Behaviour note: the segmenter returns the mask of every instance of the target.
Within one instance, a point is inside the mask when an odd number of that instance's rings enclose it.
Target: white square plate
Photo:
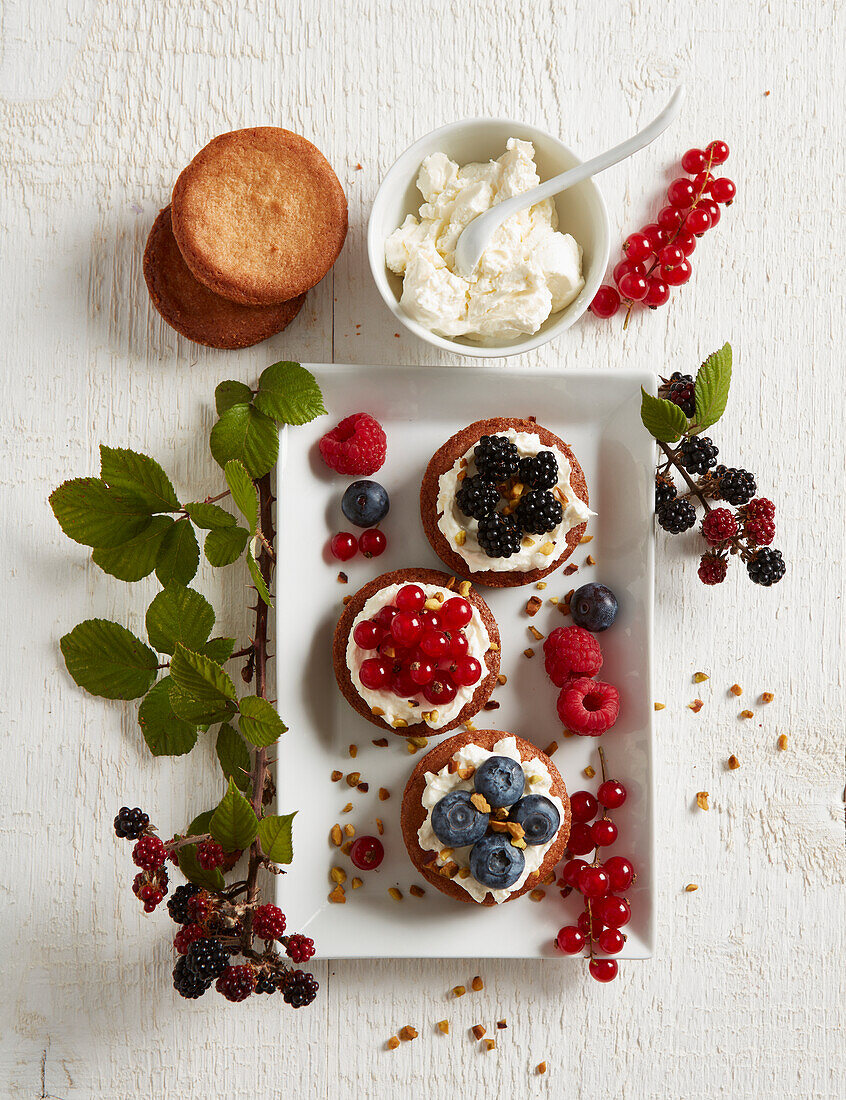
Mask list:
[[[279,563],[276,590],[277,699],[279,712],[290,729],[279,745],[277,779],[279,812],[299,811],[294,822],[294,864],[274,881],[290,927],[313,936],[319,957],[562,957],[552,944],[559,926],[575,921],[579,910],[575,897],[564,903],[553,885],[539,904],[526,897],[494,908],[456,902],[425,883],[407,857],[399,825],[401,794],[416,761],[402,736],[385,733],[353,712],[335,686],[330,640],[345,597],[382,572],[412,566],[443,568],[422,532],[418,501],[420,482],[430,456],[450,435],[472,421],[493,416],[532,416],[571,445],[585,471],[595,516],[587,527],[593,539],[570,557],[580,568],[574,576],[550,575],[541,611],[530,620],[523,609],[536,588],[480,589],[496,617],[502,636],[502,669],[509,681],[493,693],[501,708],[477,715],[476,726],[518,733],[543,748],[557,739],[556,763],[570,791],[598,786],[581,775],[588,763],[600,771],[595,738],[562,738],[556,711],[556,690],[545,676],[541,646],[527,631],[530,623],[544,633],[571,622],[547,601],[593,579],[611,586],[621,602],[615,625],[600,636],[604,657],[602,676],[621,690],[621,712],[617,724],[602,739],[612,775],[627,785],[628,802],[612,815],[621,833],[608,854],[627,854],[634,862],[639,878],[629,893],[633,913],[622,958],[648,958],[653,952],[654,900],[651,655],[653,599],[653,442],[640,423],[640,386],[655,388],[648,371],[580,372],[310,365],[319,380],[330,416],[282,434],[278,474]],[[382,525],[389,543],[382,557],[338,563],[324,549],[332,532],[349,528],[339,508],[348,481],[326,469],[315,446],[321,435],[345,416],[361,410],[376,416],[388,435],[387,461],[375,477],[389,490],[392,509]],[[357,834],[376,834],[376,817],[384,821],[385,858],[378,870],[359,873],[327,837],[334,822],[354,824]],[[346,904],[329,903],[330,869],[337,864],[347,870]],[[334,769],[359,772],[370,788],[365,795],[329,778]],[[408,894],[412,882],[426,887],[423,899]],[[365,883],[353,891],[349,879],[358,872]],[[403,891],[400,903],[387,894],[392,885]],[[390,739],[387,749],[371,744],[382,735]],[[348,573],[349,585],[338,583],[339,568]],[[390,800],[379,801],[379,787],[389,790]],[[529,644],[535,648],[534,660],[523,656]],[[359,748],[354,760],[348,755],[351,743]],[[585,566],[589,552],[598,564]]]

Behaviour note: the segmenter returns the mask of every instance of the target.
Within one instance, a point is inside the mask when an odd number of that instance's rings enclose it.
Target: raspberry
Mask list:
[[[204,937],[206,933],[201,926],[197,924],[189,924],[181,927],[174,937],[174,947],[178,954],[183,955],[187,954],[191,944]]]
[[[756,519],[760,517],[766,518],[773,521],[775,516],[775,506],[771,501],[765,498],[757,498],[749,501],[745,506],[744,513],[747,519]]]
[[[664,475],[658,475],[655,480],[655,510],[656,512],[664,505],[676,499],[677,493],[677,489],[671,478]]]
[[[261,969],[258,973],[254,992],[257,994],[271,994],[276,992],[278,987],[273,977],[268,971]]]
[[[743,505],[750,501],[757,489],[754,476],[746,470],[733,468],[725,469],[719,466],[714,475],[719,477],[719,488],[720,496],[731,504],[738,506]]]
[[[553,451],[543,450],[535,456],[528,456],[521,459],[518,468],[518,479],[531,489],[553,489],[557,483],[559,474],[558,463]]]
[[[211,983],[197,977],[188,966],[185,957],[180,957],[176,962],[173,972],[173,986],[180,996],[190,999],[195,999],[203,995],[207,990]]]
[[[519,466],[519,455],[516,445],[505,436],[491,436],[483,435],[474,449],[474,455],[477,471],[482,477],[495,483],[503,482],[517,473]]]
[[[463,514],[475,519],[480,520],[490,515],[495,509],[499,500],[499,493],[493,484],[480,476],[476,475],[465,479],[456,493],[456,504]]]
[[[574,733],[584,736],[599,736],[613,726],[619,714],[619,694],[616,688],[609,684],[583,676],[564,687],[559,696],[557,706],[559,718]]]
[[[689,472],[694,474],[703,475],[712,467],[716,465],[716,459],[719,451],[710,438],[702,436],[695,436],[685,440],[681,445],[679,453],[679,460],[684,468]]]
[[[721,545],[738,534],[738,520],[734,512],[726,508],[718,508],[710,511],[704,516],[701,526],[702,535],[711,546]]]
[[[495,513],[479,522],[477,536],[478,543],[487,556],[496,558],[509,557],[520,550],[522,535],[521,531],[512,517]]]
[[[769,545],[773,540],[775,533],[775,526],[771,519],[764,516],[758,516],[753,518],[747,518],[744,528],[744,532],[749,542],[755,545],[762,546]]]
[[[252,929],[257,937],[267,941],[281,938],[284,933],[286,925],[286,918],[282,911],[276,906],[272,904],[263,904],[256,909],[253,916]]]
[[[187,883],[176,888],[167,906],[171,917],[176,923],[185,925],[191,923],[191,916],[188,911],[187,904],[190,899],[200,892],[200,888],[192,883]]]
[[[166,851],[163,843],[159,837],[152,835],[147,835],[140,838],[133,849],[132,855],[133,861],[136,865],[146,870],[154,870],[164,864],[166,857]]]
[[[727,560],[717,554],[707,553],[701,557],[698,571],[698,575],[701,581],[707,585],[713,585],[721,583],[725,579],[727,572]]]
[[[248,965],[241,965],[233,966],[229,965],[216,980],[216,989],[228,1000],[235,1003],[241,1002],[251,995],[256,984],[256,976],[252,967]]]
[[[187,966],[196,976],[204,981],[210,981],[218,977],[228,965],[229,955],[225,948],[219,941],[205,937],[197,940],[191,944],[185,957]]]
[[[694,507],[688,500],[681,500],[675,499],[661,506],[657,512],[657,519],[659,524],[663,529],[672,534],[678,534],[690,529],[696,522],[696,513]]]
[[[286,954],[296,963],[302,963],[313,957],[315,953],[313,940],[301,934],[294,934],[288,938],[286,949]]]
[[[597,674],[602,666],[603,660],[599,643],[591,633],[579,626],[555,628],[544,642],[545,670],[556,687],[563,687],[569,677],[591,677]]]
[[[327,465],[338,473],[348,475],[371,475],[380,469],[386,458],[386,435],[380,424],[370,414],[358,413],[345,418],[334,429],[323,436],[319,443],[320,453]]]
[[[315,999],[319,986],[317,981],[312,974],[298,970],[286,973],[283,988],[283,999],[290,1005],[295,1008],[307,1006]]]
[[[561,503],[547,490],[537,490],[524,495],[520,500],[515,512],[515,518],[519,527],[525,532],[535,534],[543,534],[551,531],[561,522],[563,511]]]
[[[786,568],[781,551],[763,547],[757,551],[747,563],[747,571],[752,582],[768,587],[780,581],[785,574]]]
[[[197,861],[202,868],[206,870],[213,870],[222,865],[225,861],[225,855],[222,845],[214,841],[206,841],[198,844],[196,855]]]
[[[135,840],[139,838],[149,823],[149,816],[138,807],[131,809],[122,806],[114,820],[114,828],[116,835],[120,838]]]

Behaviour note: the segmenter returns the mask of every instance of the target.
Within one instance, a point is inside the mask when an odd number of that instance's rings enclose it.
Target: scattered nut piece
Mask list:
[[[414,744],[411,739],[407,739],[407,752],[412,755],[417,753],[418,749]]]
[[[453,995],[457,998],[463,996],[466,992],[466,988],[462,985],[458,985],[452,988]]]
[[[496,1043],[494,1039],[490,1038],[486,1038],[484,1041],[485,1048],[488,1053],[496,1047]]]
[[[547,1069],[547,1063],[544,1061],[538,1064],[535,1071],[537,1075],[542,1075],[546,1073]]]
[[[458,589],[459,593],[462,597],[467,598],[471,591],[471,582],[468,580],[464,580],[459,583]]]
[[[504,686],[507,682],[507,675],[500,673],[497,677],[497,683]]]
[[[342,844],[342,835],[339,823],[332,826],[330,833],[331,842],[338,847]]]
[[[338,583],[344,584],[348,583],[348,577],[346,573],[340,570],[337,576]]]
[[[754,716],[754,712],[748,709],[744,709],[739,713],[739,717],[743,719],[749,719]]]
[[[558,603],[558,609],[561,614],[566,615],[571,615],[571,604],[567,601]]]
[[[768,704],[772,702],[774,698],[774,693],[770,692],[763,692],[760,697],[760,702],[763,704]]]
[[[350,744],[348,750],[350,758],[354,758],[357,756],[358,748],[356,744]]]
[[[473,731],[477,728],[471,719],[466,719],[462,724],[465,730],[469,731]]]
[[[484,987],[484,983],[481,977],[478,975],[474,976],[471,982],[471,989],[476,992],[481,991]]]
[[[388,889],[389,896],[396,901],[402,901],[403,897],[402,893],[397,887],[392,887]]]
[[[392,724],[394,728],[407,728],[408,724],[406,720],[401,718],[396,718]]]
[[[520,849],[525,849],[527,845],[525,839],[521,838],[512,838],[510,842],[513,847]]]
[[[521,540],[521,546],[528,548],[535,545],[535,540],[528,535],[524,535]],[[510,514],[514,511],[513,507],[508,507],[503,510],[503,514]]]
[[[665,709],[665,704],[657,702],[655,702],[654,705],[654,709],[655,711],[659,711]]]
[[[337,884],[328,896],[329,903],[341,904],[345,903],[346,899],[345,893],[342,885]]]
[[[458,771],[459,765],[458,761],[453,757],[448,761],[447,768],[449,774],[454,774]]]
[[[380,738],[372,740],[372,744],[377,747],[387,747],[389,743],[388,738]]]
[[[735,683],[729,689],[732,695],[739,697],[742,693],[742,689],[739,684]]]
[[[375,820],[378,834],[383,836],[384,832],[384,825],[382,819],[377,817]]]
[[[384,716],[385,712],[380,706],[375,706],[371,708],[371,714],[377,717],[381,717]],[[386,745],[388,744],[387,739],[384,739]],[[379,742],[374,741],[374,745]]]
[[[544,751],[546,755],[550,756],[554,754],[557,750],[559,746],[557,741],[552,740],[549,744]]]
[[[478,1040],[484,1037],[486,1033],[486,1029],[482,1024],[477,1024],[470,1029],[474,1037]]]
[[[449,1021],[445,1019],[438,1022],[437,1026],[440,1032],[444,1034],[449,1034]]]
[[[711,677],[703,672],[696,672],[693,676],[693,682],[698,684],[706,681]]]
[[[565,576],[570,576],[576,573],[578,569],[578,565],[571,563],[562,570],[562,574]]]
[[[525,610],[529,616],[535,616],[542,606],[542,601],[539,597],[532,595],[526,603]]]
[[[343,599],[343,604],[346,605],[353,599],[352,595],[346,595]]]
[[[553,605],[557,605],[559,602],[559,598],[556,596],[549,598],[549,603]]]
[[[361,772],[350,772],[345,778],[347,785],[351,787],[355,787],[361,780]]]
[[[330,879],[336,884],[341,884],[346,883],[347,875],[343,868],[339,867],[332,867],[330,871]]]
[[[777,745],[778,749],[783,751],[787,749],[788,745],[788,740],[787,735],[781,734],[777,741]]]
[[[694,892],[698,890],[698,885],[694,883],[688,883],[685,887],[685,892]]]
[[[454,540],[456,545],[460,547],[465,545],[466,541],[467,534],[464,529],[460,529],[457,533]]]
[[[471,804],[481,813],[489,814],[491,812],[491,808],[484,796],[477,792],[470,796]],[[459,775],[461,775],[461,769],[459,769]]]
[[[428,738],[424,736],[415,736],[408,739],[419,749],[426,748],[428,745]]]
[[[492,815],[495,820],[502,821],[506,820],[509,815],[509,809],[506,807],[493,808]]]
[[[460,779],[465,781],[471,778],[475,773],[475,766],[471,765],[467,765],[465,766],[459,766],[457,770]]]
[[[400,1046],[400,1041],[396,1036],[392,1036],[387,1042],[387,1047],[389,1050],[393,1050]]]
[[[431,611],[435,611],[439,610],[440,606],[439,602],[432,597],[426,600],[424,604],[424,608]]]
[[[351,881],[351,885],[352,889],[356,889],[360,888],[363,884],[362,878],[357,877],[353,877]]]
[[[409,887],[409,893],[413,896],[418,898],[425,896],[425,890],[417,884],[414,884]]]
[[[582,536],[580,540],[580,544],[586,544],[593,540],[594,536],[585,534],[587,535]]]
[[[539,888],[535,888],[530,892],[529,896],[532,901],[538,902],[542,900],[546,895],[544,890]]]
[[[693,701],[693,702],[688,704],[688,709],[691,709],[694,713],[698,713],[704,705],[704,701],[698,698]]]
[[[596,562],[592,555],[588,555],[585,560],[585,566],[592,566],[596,564]]]
[[[466,469],[461,469],[457,475],[457,481],[460,483],[467,477],[467,473]]]
[[[345,855],[349,856],[352,846],[353,842],[352,840],[348,840],[341,845],[341,850]]]
[[[544,639],[545,635],[537,629],[534,625],[530,625],[528,629],[537,642]]]
[[[343,826],[343,831],[346,836],[351,838],[351,837],[355,836],[355,828],[352,824],[348,823]]]
[[[453,855],[454,849],[452,848],[448,847],[441,850],[438,854],[440,859],[446,861]]]
[[[455,877],[459,870],[458,866],[454,861],[450,860],[438,868],[439,873],[444,877],[451,879]]]
[[[547,582],[543,581],[538,581],[534,587],[538,590],[544,590],[547,586]]]
[[[343,773],[339,770],[333,770],[331,774],[331,778],[332,782],[337,782],[343,777]]]
[[[498,643],[491,642],[489,646],[488,652],[500,652],[500,647]]]
[[[555,544],[553,540],[548,540],[540,546],[540,552],[546,556],[550,556],[554,553],[555,549]]]
[[[705,810],[709,809],[708,799],[710,794],[706,791],[697,792],[696,801],[700,809]]]
[[[380,801],[387,801],[390,797],[390,793],[385,787],[380,787],[378,792],[378,796]]]
[[[530,660],[535,654],[534,648],[528,648],[523,651],[523,655]]]
[[[488,700],[483,706],[483,710],[488,711],[493,711],[499,709],[501,705],[498,701],[492,700]]]
[[[404,1041],[411,1041],[418,1037],[418,1033],[416,1029],[409,1025],[407,1025],[399,1030],[399,1038]]]
[[[458,876],[461,879],[465,879],[469,877],[471,873],[469,867],[459,869]]]
[[[727,765],[730,770],[737,770],[740,766],[740,762],[735,754],[731,754],[728,760]]]
[[[363,793],[367,793],[369,790],[369,782],[364,781],[357,784],[356,788],[359,792]]]
[[[343,813],[347,813],[351,812],[353,808],[353,804],[349,801],[343,808],[341,812]]]
[[[452,590],[456,584],[457,578],[454,576],[449,578],[444,587],[449,590]]]
[[[583,769],[583,773],[586,777],[590,779],[596,776],[596,771],[590,764]]]
[[[506,1029],[508,1025],[506,1019],[497,1020],[496,1027],[500,1030]]]

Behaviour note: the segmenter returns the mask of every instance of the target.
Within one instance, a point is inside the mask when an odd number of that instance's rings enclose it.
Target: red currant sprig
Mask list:
[[[735,183],[726,177],[714,177],[711,170],[727,161],[730,150],[724,141],[713,141],[704,149],[690,148],[681,159],[682,169],[688,174],[672,181],[667,190],[667,203],[658,213],[656,221],[629,235],[621,246],[625,257],[613,269],[614,285],[602,284],[589,307],[596,317],[607,318],[616,314],[622,304],[626,305],[625,327],[636,303],[655,309],[669,301],[671,287],[681,286],[691,278],[692,270],[689,258],[696,246],[696,240],[718,224],[721,216],[720,205],[731,205],[736,195]]]

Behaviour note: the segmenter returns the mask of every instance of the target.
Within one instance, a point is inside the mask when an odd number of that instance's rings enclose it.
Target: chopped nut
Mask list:
[[[347,785],[351,787],[355,787],[361,780],[361,772],[350,772],[345,778]]]
[[[506,821],[494,819],[490,821],[490,827],[493,832],[504,833],[509,832]]]
[[[571,615],[571,606],[569,602],[561,602],[558,606],[559,612],[564,615]]]
[[[367,793],[369,790],[369,783],[364,781],[357,784],[356,788],[359,792],[363,793]]]
[[[534,648],[528,648],[523,651],[524,656],[529,659],[533,658],[535,654]]]
[[[454,540],[456,545],[460,547],[465,545],[466,541],[467,534],[464,529],[460,529],[457,533]]]
[[[457,998],[463,996],[466,992],[466,988],[462,985],[458,985],[452,988],[453,995]]]
[[[576,573],[578,569],[578,565],[571,563],[562,570],[562,575],[566,576],[570,576]]]
[[[556,596],[554,596],[549,598],[549,603],[553,605],[558,605],[559,603],[559,598]]]
[[[505,685],[507,682],[507,675],[500,673],[497,677],[497,681],[499,685]]]
[[[529,896],[532,901],[538,902],[542,900],[545,896],[545,891],[539,888],[535,888],[530,892]]]
[[[510,842],[513,847],[521,849],[526,849],[526,841],[522,838],[512,838]]]
[[[387,747],[389,743],[388,738],[379,738],[373,740],[372,743],[374,746],[381,747]]]
[[[462,597],[466,599],[469,595],[471,591],[471,582],[467,580],[464,580],[459,583],[458,589],[459,593]]]
[[[770,692],[763,692],[760,697],[760,702],[763,704],[768,704],[772,702],[774,698],[774,693]]]
[[[549,744],[544,751],[546,755],[550,756],[554,754],[557,750],[559,746],[557,741],[552,740]]]
[[[538,590],[544,590],[547,586],[547,582],[543,581],[538,581],[534,587]]]
[[[436,710],[421,711],[421,718],[427,722],[433,723],[438,722],[439,712]]]
[[[407,728],[408,724],[406,720],[401,718],[396,718],[392,724],[394,728]]]
[[[590,764],[583,769],[583,773],[586,777],[590,779],[596,776],[596,771]]]
[[[332,826],[330,833],[331,842],[338,847],[342,844],[342,835],[339,823]]]
[[[346,883],[347,875],[343,868],[339,867],[332,867],[330,871],[330,879],[336,884],[341,884]]]
[[[486,1029],[482,1024],[477,1024],[470,1029],[474,1037],[478,1040],[484,1037],[486,1033]]]
[[[491,812],[491,808],[484,796],[477,792],[470,796],[471,804],[481,813],[489,814]],[[459,770],[459,775],[461,775],[461,770]]]
[[[698,698],[693,701],[693,702],[688,704],[688,708],[692,710],[694,713],[698,713],[704,705],[704,701]]]
[[[424,736],[415,736],[408,739],[419,749],[426,748],[428,745],[428,738]]]
[[[337,884],[328,896],[329,903],[340,904],[344,904],[346,900],[345,892],[342,885]]]
[[[390,793],[385,787],[380,787],[378,792],[378,796],[380,801],[387,801],[390,797]]]
[[[730,687],[729,691],[735,696],[739,697],[742,693],[742,689],[739,684],[735,683]]]
[[[474,976],[471,982],[471,989],[476,992],[481,991],[484,987],[484,983],[480,975],[476,975],[478,976]]]
[[[348,583],[348,577],[346,573],[340,570],[337,576],[338,583],[344,584]]]
[[[331,778],[332,782],[337,782],[343,777],[343,773],[339,770],[333,770],[331,774]]]
[[[580,544],[586,544],[593,540],[594,536],[592,535],[585,535],[580,538]]]
[[[501,1030],[506,1029],[508,1025],[506,1019],[497,1020],[496,1027]]]
[[[535,640],[539,641],[544,639],[545,635],[538,630],[533,624],[528,627],[529,631],[535,639]]]
[[[348,748],[349,756],[354,759],[357,755],[358,749],[356,744],[350,744]]]
[[[555,544],[552,540],[548,540],[540,546],[540,552],[546,556],[552,555],[555,549]]]
[[[688,883],[685,887],[685,892],[694,892],[698,890],[698,885],[694,883]]]
[[[382,717],[385,713],[384,709],[378,706],[371,707],[371,714],[377,717]],[[386,746],[388,744],[387,739],[383,739]],[[379,742],[374,741],[374,745]]]
[[[475,766],[471,765],[464,766],[459,766],[457,772],[461,780],[469,780],[475,773]]]
[[[453,757],[448,761],[447,768],[449,774],[454,774],[458,771],[459,765],[458,761]]]
[[[396,901],[403,901],[403,896],[401,892],[397,887],[391,887],[388,889],[388,893],[391,898]]]
[[[455,586],[457,579],[455,576],[451,576],[444,586],[447,590],[452,590]]]
[[[571,588],[564,596],[564,600],[566,603],[570,602],[573,595],[574,595],[575,589]]]
[[[697,792],[696,801],[700,809],[705,810],[709,810],[709,805],[708,801],[709,795],[706,791]]]
[[[530,616],[535,616],[542,606],[542,600],[538,597],[533,595],[529,599],[525,607],[526,613]]]
[[[445,1019],[438,1022],[437,1026],[440,1032],[444,1034],[449,1034],[449,1021]]]
[[[654,709],[655,711],[659,711],[665,709],[665,704],[657,702],[655,702],[654,705]]]
[[[526,534],[521,540],[521,545],[525,548],[531,547],[535,545],[535,540]],[[511,508],[507,508],[503,510],[505,514],[509,514],[515,509]]]
[[[440,859],[446,861],[453,855],[454,849],[449,847],[439,850],[438,854]]]
[[[553,885],[555,882],[555,875],[554,871],[550,871],[544,878],[542,881],[542,885]]]
[[[542,1075],[546,1073],[547,1069],[547,1063],[544,1061],[539,1063],[536,1067],[536,1072],[538,1075]]]
[[[375,821],[379,835],[384,835],[384,825],[382,819],[377,817]]]
[[[348,840],[341,845],[341,850],[345,855],[349,856],[352,846],[353,842],[352,840]]]
[[[710,678],[709,675],[702,672],[696,672],[693,676],[693,682],[698,684],[706,681]]]
[[[393,1050],[400,1046],[400,1041],[396,1036],[392,1036],[387,1042],[387,1047],[389,1050]]]
[[[484,1041],[484,1045],[487,1053],[496,1048],[496,1043],[494,1039],[490,1038],[486,1038]]]
[[[451,879],[455,877],[459,870],[458,866],[454,861],[450,860],[442,866],[438,868],[438,872],[444,877]]]
[[[467,472],[466,469],[461,469],[457,475],[457,480],[460,484],[467,476]]]
[[[424,608],[431,611],[438,611],[440,608],[440,603],[432,597],[426,600],[424,604]]]
[[[592,555],[588,555],[585,560],[585,566],[592,566],[596,564],[596,562]]]
[[[787,735],[783,734],[778,737],[777,744],[778,749],[783,751],[787,749],[788,745],[788,740]]]
[[[360,888],[363,884],[362,878],[357,877],[353,877],[351,881],[351,885],[352,889],[356,889]]]
[[[735,754],[731,754],[728,760],[727,765],[730,770],[737,770],[740,766],[739,760]]]
[[[751,719],[754,715],[753,710],[745,709],[740,712],[739,717],[745,719]]]
[[[343,604],[346,605],[353,599],[352,595],[346,595],[343,599]]]
[[[412,755],[417,753],[418,750],[411,739],[407,739],[407,752]]]
[[[347,813],[351,812],[353,808],[353,804],[349,801],[343,808],[341,812],[343,813]]]
[[[500,647],[498,643],[491,642],[488,649],[488,652],[500,652]]]
[[[502,821],[507,820],[509,813],[509,809],[506,807],[500,807],[492,809],[492,815],[495,820]]]
[[[404,1041],[410,1041],[418,1037],[418,1033],[416,1029],[409,1025],[407,1025],[399,1030],[399,1038]]]
[[[458,876],[461,879],[465,879],[469,877],[471,873],[469,867],[459,869]]]
[[[500,709],[501,704],[494,700],[488,700],[483,706],[482,710],[488,711],[492,711]]]
[[[352,824],[348,823],[343,826],[343,831],[346,836],[352,838],[355,834],[355,828]]]
[[[425,896],[425,890],[417,884],[414,884],[409,887],[409,893],[413,896],[418,898]]]

